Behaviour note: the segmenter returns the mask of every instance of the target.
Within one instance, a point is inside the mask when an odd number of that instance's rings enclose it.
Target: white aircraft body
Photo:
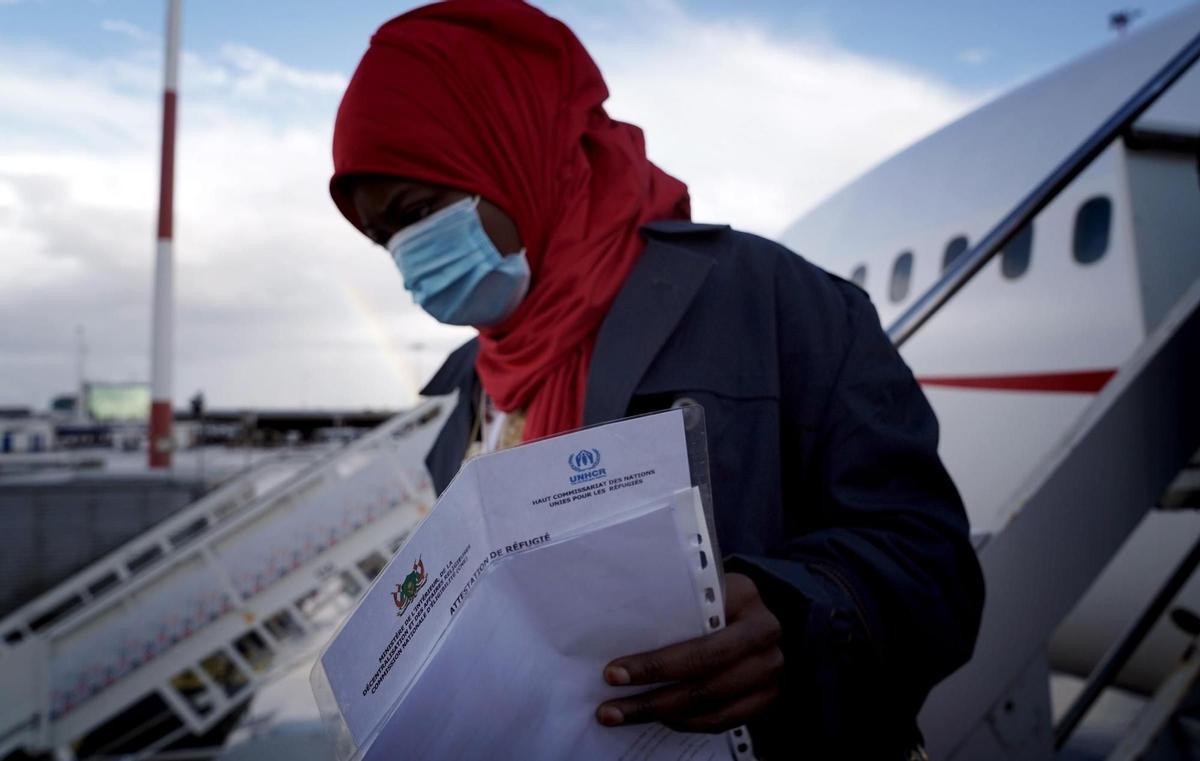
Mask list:
[[[1132,139],[1117,140],[1035,218],[1033,224],[989,264],[904,346],[902,353],[921,383],[941,422],[941,453],[962,494],[975,532],[988,533],[1005,526],[1016,490],[1062,441],[1084,409],[1200,271],[1200,176],[1196,146],[1200,131],[1200,70],[1196,66],[1137,121]],[[858,282],[869,293],[886,327],[943,273],[944,262],[977,241],[1200,30],[1200,6],[1193,6],[1007,93],[889,159],[820,204],[787,229],[780,241],[826,269]],[[1058,632],[1049,648],[1052,668],[1085,675],[1141,609],[1200,533],[1200,516],[1193,511],[1153,511]],[[1119,685],[1145,692],[1153,689],[1177,660],[1190,638],[1161,623],[1121,675]],[[1200,583],[1193,579],[1175,603],[1200,611]],[[1113,459],[1139,456],[1137,451],[1112,451]]]

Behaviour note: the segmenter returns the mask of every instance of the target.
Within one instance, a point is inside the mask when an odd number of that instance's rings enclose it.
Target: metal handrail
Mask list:
[[[966,254],[958,258],[944,274],[892,323],[887,332],[894,345],[899,348],[926,322],[932,317],[998,253],[1015,238],[1017,234],[1120,135],[1126,130],[1172,85],[1200,58],[1200,35],[1197,35],[1169,61],[1024,198]]]
[[[1054,728],[1055,741],[1054,748],[1060,750],[1104,690],[1113,682],[1161,617],[1200,564],[1200,541],[1196,541],[1186,557],[1181,561],[1138,618],[1104,656],[1101,662],[1089,677],[1084,687]]]
[[[267,457],[216,489],[103,555],[19,607],[0,617],[0,632],[21,631],[25,636],[64,630],[108,610],[118,597],[113,594],[119,590],[135,590],[153,582],[184,560],[194,557],[198,544],[195,539],[228,533],[264,511],[278,500],[280,495],[294,492],[301,484],[350,454],[373,449],[406,425],[420,422],[423,414],[437,404],[426,401],[392,417],[353,442],[319,454],[265,493],[258,493],[239,505],[236,512],[220,520],[212,517],[214,506],[224,503],[228,494],[238,492],[259,466],[284,464],[293,453],[283,453]],[[118,581],[98,595],[82,595],[88,583],[102,576],[106,569],[128,568],[128,558],[142,548],[157,546],[165,540],[169,551],[137,572],[118,573]],[[56,607],[74,596],[83,599],[85,603],[36,631],[28,624],[39,615]],[[210,521],[204,530],[179,545],[170,540],[170,534],[202,517],[209,517]],[[5,654],[0,644],[0,658]]]

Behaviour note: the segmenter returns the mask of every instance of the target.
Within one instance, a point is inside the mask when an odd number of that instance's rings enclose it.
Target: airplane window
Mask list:
[[[913,252],[903,252],[896,259],[893,267],[889,291],[889,296],[892,302],[902,301],[908,294],[913,264]]]
[[[943,258],[942,271],[945,272],[954,262],[959,257],[967,251],[968,247],[968,239],[964,236],[957,236],[948,243],[945,249]]]
[[[1033,237],[1032,223],[1024,226],[1000,254],[1001,262],[1001,272],[1005,279],[1016,279],[1025,273],[1029,266],[1031,256]]]
[[[850,279],[853,283],[861,288],[865,288],[866,274],[866,265],[858,265],[851,274]]]
[[[1082,264],[1096,263],[1106,253],[1109,243],[1112,209],[1110,200],[1102,195],[1088,200],[1080,207],[1075,220],[1073,243],[1073,254],[1076,261]]]

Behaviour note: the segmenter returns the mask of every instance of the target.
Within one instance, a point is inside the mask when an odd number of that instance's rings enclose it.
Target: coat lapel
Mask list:
[[[647,245],[616,298],[599,331],[588,374],[583,424],[589,425],[623,417],[639,382],[683,316],[706,279],[715,260],[710,256],[672,242],[676,235],[727,229],[726,226],[697,225],[683,222],[662,222],[648,225]]]
[[[440,495],[453,478],[462,464],[468,445],[476,411],[476,400],[479,394],[479,381],[474,369],[475,358],[478,352],[478,339],[473,339],[452,353],[436,374],[419,393],[424,396],[437,396],[459,391],[458,402],[426,457],[426,465],[431,475],[436,493]]]

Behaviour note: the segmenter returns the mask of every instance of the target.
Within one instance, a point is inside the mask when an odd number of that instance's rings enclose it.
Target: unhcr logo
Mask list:
[[[574,453],[569,456],[568,461],[571,468],[577,472],[582,472],[594,469],[599,466],[600,460],[600,452],[596,449],[585,449]]]
[[[576,484],[606,477],[606,470],[600,467],[601,455],[598,449],[583,449],[569,455],[568,463],[575,472],[570,478],[570,484]]]

